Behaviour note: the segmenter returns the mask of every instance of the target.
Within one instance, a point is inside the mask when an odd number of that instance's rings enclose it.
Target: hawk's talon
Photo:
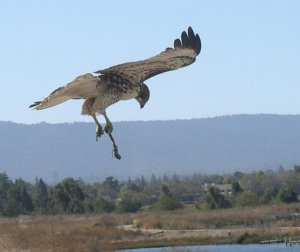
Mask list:
[[[118,153],[118,149],[117,146],[114,146],[113,152],[116,159],[117,158],[119,161],[121,159],[121,155]]]
[[[109,135],[112,133],[113,129],[113,127],[111,123],[107,123],[104,128],[104,131]]]
[[[96,131],[96,141],[98,141],[98,140],[101,136],[102,134],[103,136],[104,132],[102,128],[98,128]]]

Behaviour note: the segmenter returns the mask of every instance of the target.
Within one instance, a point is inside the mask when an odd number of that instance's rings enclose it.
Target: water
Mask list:
[[[230,252],[296,252],[300,252],[300,246],[287,246],[284,244],[268,244],[264,245],[256,244],[250,244],[248,245],[216,245],[194,246],[177,247],[157,248],[144,248],[138,249],[120,250],[120,252],[175,252]]]

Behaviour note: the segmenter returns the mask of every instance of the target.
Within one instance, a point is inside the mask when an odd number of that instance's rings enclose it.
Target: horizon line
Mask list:
[[[167,120],[160,119],[140,120],[131,120],[113,121],[113,123],[122,123],[141,122],[146,122],[144,123],[151,122],[160,122],[181,121],[201,120],[210,119],[216,119],[224,117],[228,117],[249,116],[300,116],[300,112],[299,114],[286,114],[266,113],[243,113],[239,114],[230,114],[211,116],[195,118],[190,118],[170,119],[165,119]],[[18,122],[7,120],[0,120],[0,123],[10,123],[27,125],[48,124],[52,125],[57,124],[70,124],[81,123],[85,123],[89,124],[94,122],[80,121],[75,121],[55,122],[50,122],[44,121],[28,123],[22,122]]]

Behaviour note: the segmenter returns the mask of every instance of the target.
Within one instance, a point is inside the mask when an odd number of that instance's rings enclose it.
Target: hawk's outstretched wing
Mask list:
[[[200,53],[201,47],[201,42],[200,38],[198,34],[195,35],[191,27],[188,28],[188,34],[184,31],[181,35],[181,40],[177,38],[174,42],[174,48],[167,48],[166,50],[155,56],[145,60],[121,64],[102,70],[95,72],[101,74],[114,74],[122,76],[134,82],[141,82],[161,73],[168,71],[173,70],[190,65],[196,60],[196,56]]]
[[[96,91],[96,87],[98,80],[96,77],[91,74],[87,74],[81,75],[75,78],[73,81],[66,85],[62,87],[60,87],[55,90],[47,97],[44,100],[36,102],[31,105],[30,104],[30,108],[34,108],[38,110],[45,109],[54,106],[70,99],[83,98],[88,98],[94,95]]]

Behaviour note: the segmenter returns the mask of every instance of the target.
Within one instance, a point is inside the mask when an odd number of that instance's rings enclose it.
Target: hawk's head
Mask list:
[[[143,108],[149,99],[150,95],[150,92],[148,86],[143,83],[141,86],[141,87],[140,91],[138,95],[135,99],[139,102],[141,108]]]

